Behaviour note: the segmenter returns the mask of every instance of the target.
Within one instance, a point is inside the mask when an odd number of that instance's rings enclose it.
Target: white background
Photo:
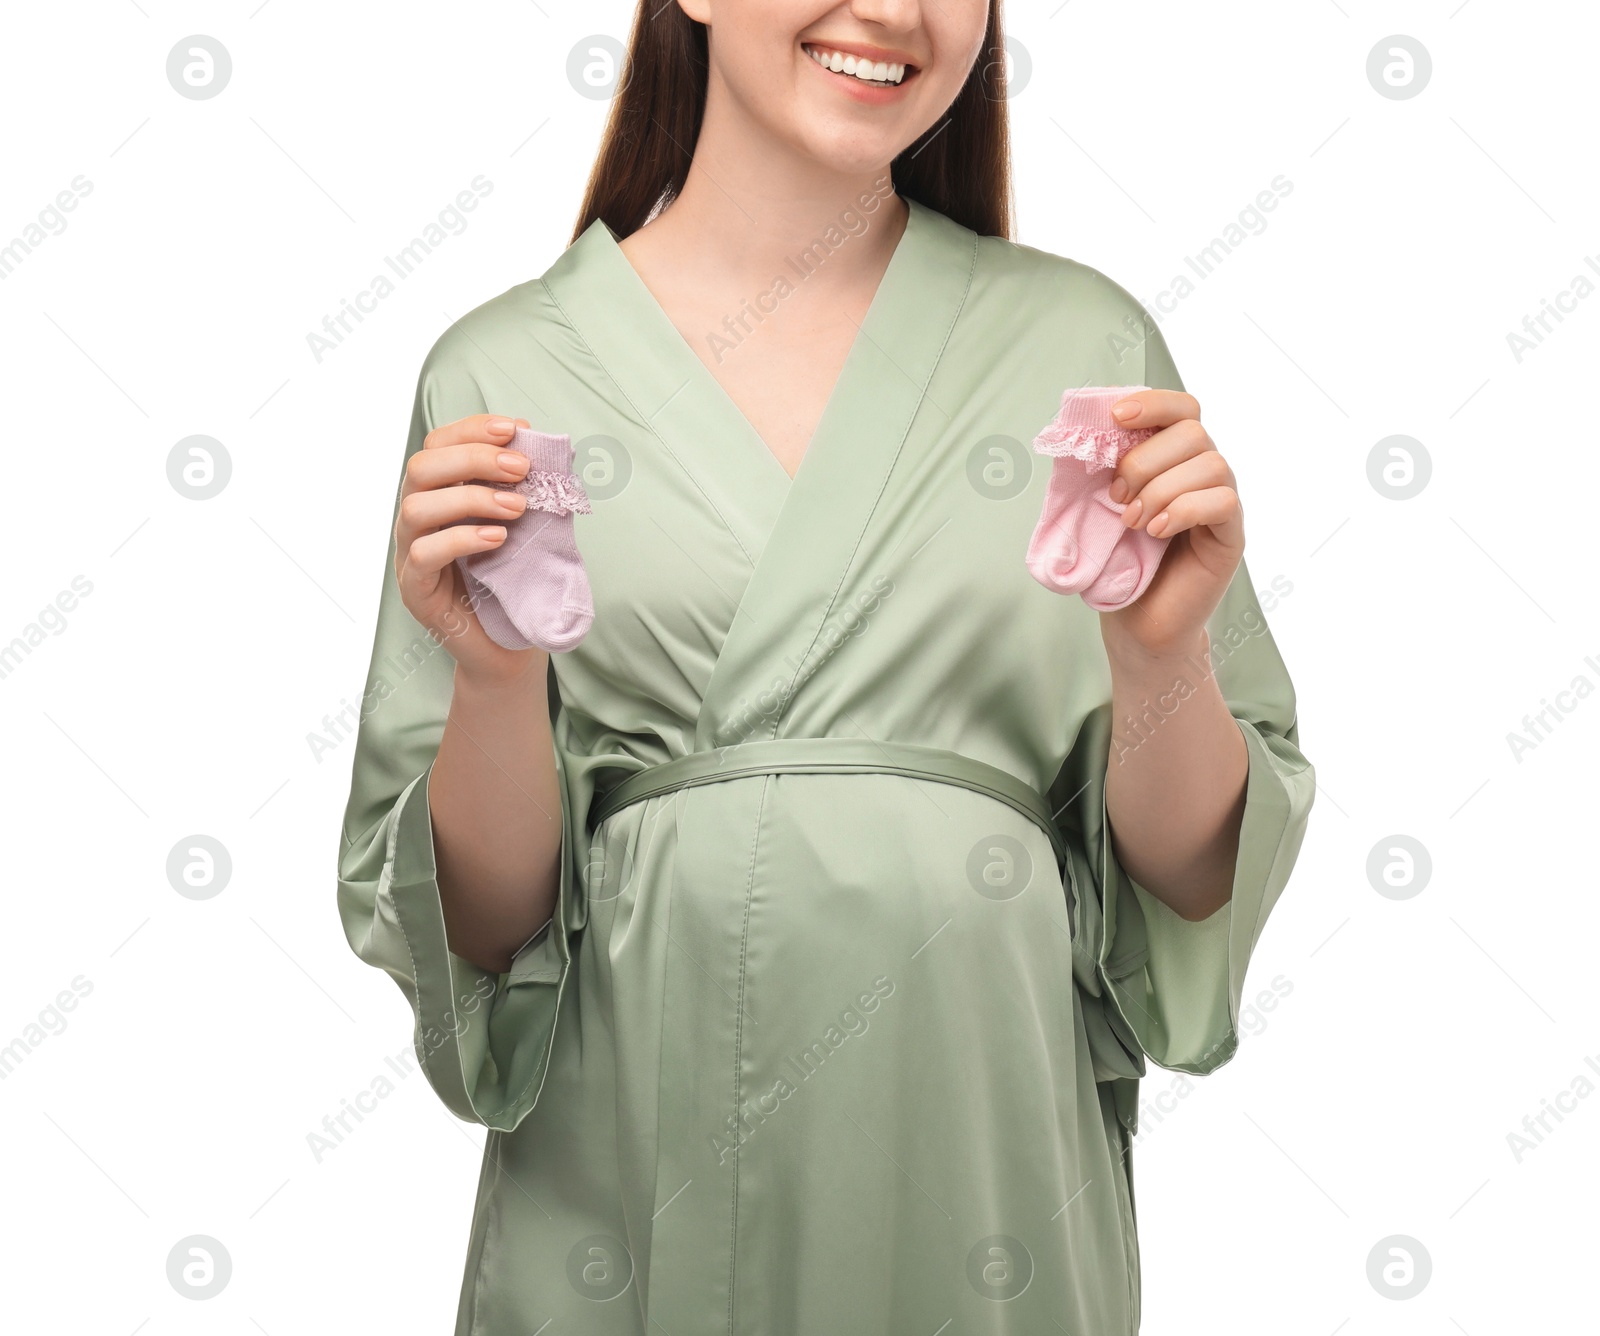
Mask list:
[[[19,234],[78,176],[93,189],[0,283],[6,486],[0,644],[21,633],[79,576],[93,588],[1,683],[10,861],[0,992],[0,1045],[23,1041],[0,1085],[8,1329],[111,1332],[449,1332],[454,1320],[483,1130],[455,1121],[414,1073],[319,1163],[307,1136],[410,1051],[410,1016],[395,985],[351,955],[334,910],[335,861],[351,744],[315,758],[307,738],[361,689],[417,368],[450,320],[549,266],[569,237],[606,108],[568,84],[568,52],[595,32],[625,38],[632,6],[501,0],[447,6],[104,2],[5,7],[0,244]],[[1507,737],[1578,679],[1600,685],[1594,570],[1596,294],[1518,361],[1506,337],[1600,257],[1592,142],[1600,21],[1581,5],[1041,1],[1011,4],[1008,28],[1033,65],[1013,104],[1021,242],[1093,264],[1149,303],[1278,175],[1293,191],[1162,323],[1182,374],[1242,483],[1255,586],[1291,582],[1269,620],[1299,690],[1301,742],[1320,786],[1300,864],[1253,958],[1248,997],[1281,975],[1293,987],[1225,1070],[1191,1083],[1152,1067],[1136,1168],[1147,1333],[1489,1333],[1590,1327],[1599,1097],[1600,1047],[1593,977],[1596,881],[1588,843],[1600,698],[1574,694],[1550,735],[1517,758]],[[319,363],[306,338],[481,173],[493,191],[393,295]],[[222,1241],[234,1271],[220,1296],[195,1303],[167,1282],[168,1252],[192,1233]],[[232,53],[232,81],[209,101],[179,97],[164,74],[169,50],[198,33]],[[195,433],[224,443],[233,477],[214,500],[187,500],[167,482],[168,452]],[[1398,33],[1432,53],[1432,81],[1405,101],[1379,96],[1365,73],[1369,50]],[[167,879],[168,852],[196,833],[221,841],[233,875],[214,899],[180,897]],[[1368,1255],[1391,1234],[1418,1240],[1433,1263],[1423,1292],[1400,1302],[1368,1280]],[[1423,444],[1432,476],[1412,500],[1393,500],[1368,479],[1374,445],[1398,433]],[[1409,899],[1379,895],[1366,869],[1399,835],[1428,851],[1432,877]],[[1518,1156],[1507,1137],[1560,1095],[1568,1110]],[[77,978],[77,1007],[30,1030]]]

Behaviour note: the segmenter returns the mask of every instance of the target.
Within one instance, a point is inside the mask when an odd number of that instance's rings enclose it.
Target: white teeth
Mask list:
[[[841,52],[824,52],[807,46],[807,51],[818,64],[834,72],[841,73],[871,82],[897,84],[903,81],[906,67],[902,64],[876,63]]]

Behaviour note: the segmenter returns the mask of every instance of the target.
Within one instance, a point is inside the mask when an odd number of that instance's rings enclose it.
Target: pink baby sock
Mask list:
[[[519,482],[493,485],[526,497],[525,513],[506,522],[507,536],[498,548],[458,559],[481,626],[491,639],[507,649],[521,650],[537,647],[553,652],[569,650],[583,639],[593,619],[592,594],[575,540],[572,513],[592,513],[590,503],[572,468],[574,453],[569,436],[547,434],[519,427],[506,447],[527,456],[531,467]]]
[[[1039,521],[1025,557],[1029,571],[1042,585],[1062,594],[1080,593],[1088,607],[1111,612],[1136,600],[1152,580],[1168,541],[1122,525],[1123,504],[1110,500],[1109,491],[1116,465],[1128,450],[1155,433],[1152,429],[1124,429],[1110,414],[1111,405],[1146,386],[1072,388],[1064,392],[1059,413],[1033,441],[1035,451],[1053,457],[1052,474]]]

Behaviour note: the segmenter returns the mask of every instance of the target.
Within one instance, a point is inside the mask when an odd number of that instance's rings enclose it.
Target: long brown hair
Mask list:
[[[678,195],[686,179],[705,108],[708,73],[708,40],[705,26],[687,16],[675,0],[642,0],[635,17],[624,65],[572,239],[576,239],[599,217],[621,238],[645,224],[659,202],[663,207]],[[942,118],[892,162],[892,180],[897,194],[914,199],[979,234],[1012,238],[1013,212],[1001,0],[991,0],[982,50],[963,88]]]

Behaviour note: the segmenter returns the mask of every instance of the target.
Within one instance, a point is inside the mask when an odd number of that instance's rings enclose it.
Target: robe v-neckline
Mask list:
[[[735,722],[743,692],[770,693],[779,665],[791,691],[814,664],[809,663],[867,524],[878,503],[971,285],[977,253],[977,234],[909,198],[907,222],[826,403],[800,466],[792,479],[647,288],[604,221],[596,219],[544,274],[543,287],[654,440],[627,442],[626,449],[660,448],[687,477],[751,563],[749,581],[736,598],[726,639],[702,702],[696,746],[717,746],[755,734]],[[782,710],[761,717],[757,732],[778,731]]]
[[[794,475],[790,475],[775,452],[715,373],[699,355],[622,249],[619,240],[603,220],[596,220],[589,230],[599,229],[601,249],[615,251],[615,260],[627,268],[637,282],[642,303],[651,312],[654,329],[647,331],[651,337],[666,340],[676,337],[708,381],[707,392],[726,400],[727,415],[742,424],[745,433],[772,463],[786,486],[792,486],[813,446],[823,434],[825,420],[861,335],[860,324],[831,387],[821,415],[813,425]],[[913,228],[918,226],[918,205],[907,199],[907,220],[873,295],[873,302],[888,283]]]

